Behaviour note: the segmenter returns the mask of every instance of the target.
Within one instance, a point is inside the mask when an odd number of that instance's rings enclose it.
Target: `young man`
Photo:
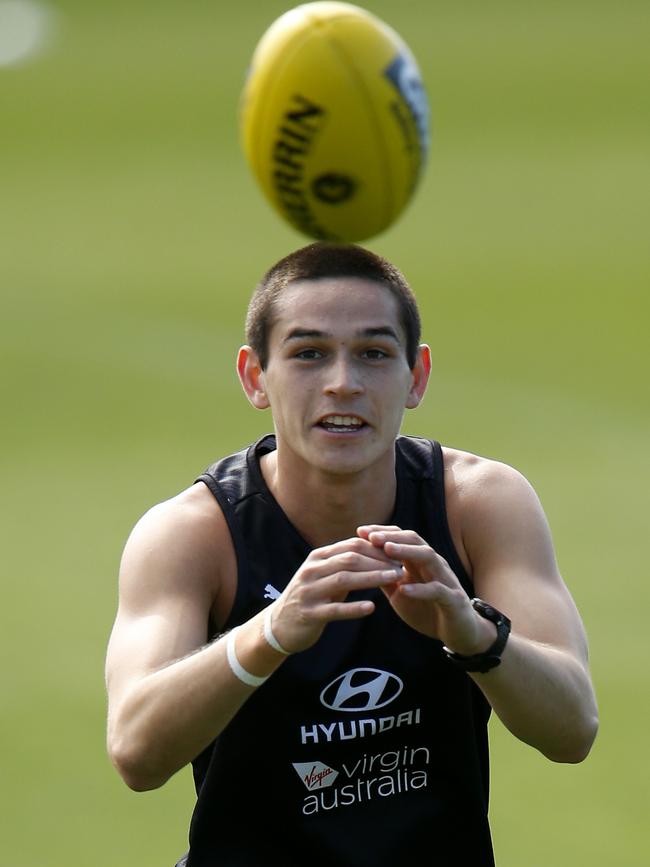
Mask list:
[[[155,788],[192,761],[198,796],[191,827],[187,867],[302,867],[308,865],[371,867],[416,863],[423,851],[438,866],[494,864],[489,829],[487,721],[492,708],[512,733],[556,762],[579,762],[587,755],[597,730],[597,708],[588,670],[586,638],[580,618],[556,564],[550,533],[540,502],[528,482],[511,467],[418,438],[398,436],[404,409],[417,407],[424,395],[430,370],[430,349],[420,343],[420,321],[414,297],[398,269],[361,247],[314,244],[290,254],[267,273],[252,298],[237,367],[246,396],[256,409],[271,409],[275,434],[215,464],[188,489],[152,509],[138,522],[126,545],[121,568],[119,608],[108,651],[108,752],[127,784],[138,791]]]

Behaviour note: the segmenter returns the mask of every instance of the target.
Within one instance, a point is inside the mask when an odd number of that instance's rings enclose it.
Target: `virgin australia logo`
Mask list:
[[[351,712],[371,711],[386,706],[400,694],[403,688],[403,681],[395,675],[375,668],[355,668],[339,676],[324,688],[320,695],[320,700],[323,705],[333,710]]]
[[[307,789],[311,790],[324,788],[332,785],[339,773],[329,766],[317,761],[318,762],[298,763],[293,763],[294,768],[305,785]]]

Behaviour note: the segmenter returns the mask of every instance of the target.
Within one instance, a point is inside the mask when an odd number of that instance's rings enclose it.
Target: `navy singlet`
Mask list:
[[[315,646],[290,658],[248,699],[222,733],[193,762],[197,798],[190,829],[190,850],[179,864],[196,867],[382,867],[422,863],[438,867],[494,867],[488,819],[488,703],[468,675],[452,666],[439,643],[411,629],[396,615],[379,589],[356,594],[376,601],[375,613],[359,620],[329,624]],[[207,485],[224,512],[234,543],[238,572],[236,596],[225,630],[251,618],[282,591],[311,550],[266,487],[259,465],[259,457],[275,448],[274,436],[265,436],[255,444],[216,463],[197,479]],[[396,440],[397,497],[390,523],[416,531],[448,562],[470,596],[473,586],[455,550],[446,517],[442,449],[438,443],[403,435]]]

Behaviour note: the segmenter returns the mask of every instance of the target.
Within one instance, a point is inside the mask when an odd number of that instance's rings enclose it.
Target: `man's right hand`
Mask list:
[[[292,653],[304,650],[316,643],[328,622],[355,619],[371,615],[375,606],[371,600],[346,600],[350,592],[390,586],[403,576],[402,564],[392,560],[381,549],[364,539],[355,537],[313,550],[295,574],[279,598],[273,603],[272,620],[273,633],[283,648]]]

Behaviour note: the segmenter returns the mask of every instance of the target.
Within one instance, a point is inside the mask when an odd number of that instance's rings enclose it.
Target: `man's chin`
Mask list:
[[[374,449],[369,449],[367,445],[355,447],[353,443],[338,444],[334,446],[319,448],[310,458],[309,462],[312,467],[324,473],[339,477],[358,475],[375,464],[379,456]]]

